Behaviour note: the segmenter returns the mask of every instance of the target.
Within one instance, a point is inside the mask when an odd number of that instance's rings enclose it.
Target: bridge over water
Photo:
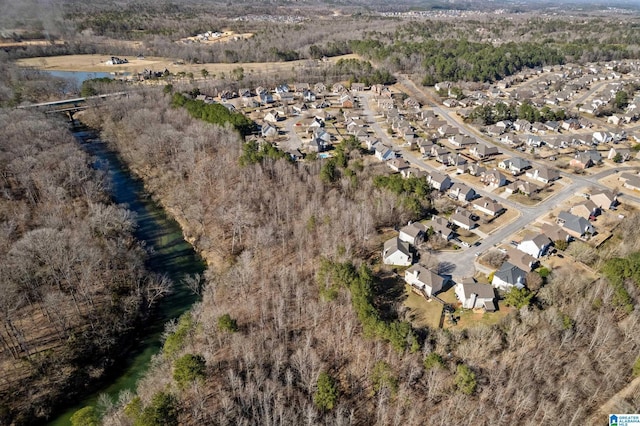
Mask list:
[[[109,98],[126,97],[129,92],[116,92],[113,93],[84,97],[53,101],[19,106],[18,109],[33,109],[43,111],[46,113],[63,113],[67,114],[70,120],[73,120],[73,116],[76,112],[81,111],[93,106],[97,105],[98,102]]]

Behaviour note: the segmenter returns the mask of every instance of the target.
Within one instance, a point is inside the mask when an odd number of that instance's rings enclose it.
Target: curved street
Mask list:
[[[616,173],[616,170],[609,169],[590,176],[583,176],[561,172],[562,180],[554,182],[555,186],[564,186],[552,195],[534,206],[526,206],[509,200],[500,194],[496,194],[486,191],[484,187],[467,182],[464,183],[473,188],[478,194],[496,199],[508,209],[513,209],[519,212],[519,216],[511,222],[506,224],[479,241],[479,245],[469,248],[455,251],[439,252],[435,255],[439,261],[455,265],[454,276],[460,277],[473,276],[476,270],[476,254],[487,250],[507,240],[510,235],[519,231],[536,221],[539,217],[552,210],[585,188],[590,187],[609,189],[598,180]],[[504,152],[506,147],[497,144],[482,135],[475,129],[469,127],[450,116],[447,110],[439,106],[428,93],[418,88],[412,81],[398,75],[398,82],[409,94],[425,105],[431,108],[450,125],[458,128],[460,133],[473,138],[479,142],[499,147]],[[370,127],[384,144],[392,147],[406,160],[414,166],[427,171],[439,170],[428,164],[416,155],[415,151],[411,151],[404,146],[398,145],[391,138],[380,126],[370,105],[372,98],[371,92],[365,92],[358,95],[363,99],[362,105]],[[625,198],[640,203],[640,198],[624,194]],[[618,171],[633,169],[633,167],[619,167]],[[531,164],[543,164],[533,160]],[[522,152],[516,154],[522,156]]]

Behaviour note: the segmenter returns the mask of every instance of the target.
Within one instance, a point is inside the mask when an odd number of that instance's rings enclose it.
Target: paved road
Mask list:
[[[452,275],[456,277],[473,276],[476,270],[476,253],[483,252],[507,240],[510,235],[519,231],[579,192],[583,192],[587,187],[608,188],[597,181],[616,172],[612,168],[590,176],[585,176],[562,173],[564,178],[554,183],[555,187],[562,186],[555,194],[534,206],[525,206],[506,199],[500,195],[492,194],[483,187],[465,182],[481,195],[496,198],[506,207],[519,212],[519,216],[514,220],[498,229],[482,240],[478,246],[454,252],[438,252],[437,257],[440,262],[445,262],[456,265]],[[360,95],[364,100],[362,104],[371,129],[375,132],[377,137],[385,144],[393,147],[402,154],[403,158],[413,165],[428,171],[437,169],[423,160],[420,155],[394,142],[375,120],[375,115],[370,107],[371,93]],[[483,137],[479,137],[475,132],[457,120],[449,116],[449,113],[438,105],[429,94],[418,88],[409,80],[399,77],[399,82],[409,93],[424,104],[431,106],[437,114],[444,118],[450,125],[458,127],[460,132],[476,139],[480,139],[484,142],[494,144]],[[640,203],[640,198],[626,195],[624,197]],[[622,167],[617,170],[633,170],[633,167]]]

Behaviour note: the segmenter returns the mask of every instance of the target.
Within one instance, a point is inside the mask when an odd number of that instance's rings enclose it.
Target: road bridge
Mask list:
[[[29,109],[42,111],[48,114],[53,113],[64,113],[72,120],[75,113],[96,105],[99,102],[107,99],[125,97],[130,93],[122,91],[113,93],[92,96],[67,99],[45,102],[18,106],[17,109]]]

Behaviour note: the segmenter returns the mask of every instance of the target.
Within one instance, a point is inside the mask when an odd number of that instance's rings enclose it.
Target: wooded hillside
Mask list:
[[[584,423],[591,413],[629,381],[640,343],[637,332],[638,310],[628,313],[616,307],[613,289],[604,279],[591,282],[569,270],[558,269],[538,293],[533,305],[522,309],[496,326],[473,328],[465,331],[409,330],[402,345],[390,344],[384,330],[396,320],[402,335],[402,315],[390,301],[403,290],[394,286],[388,271],[375,265],[382,238],[377,233],[386,226],[402,224],[412,215],[394,193],[374,185],[369,169],[358,167],[360,154],[352,150],[346,169],[333,181],[320,179],[322,160],[303,165],[265,157],[259,162],[241,167],[242,143],[234,131],[195,121],[185,110],[170,108],[170,96],[150,91],[111,106],[103,117],[93,117],[93,123],[101,123],[107,137],[183,224],[186,232],[211,263],[202,302],[177,324],[168,328],[167,341],[152,370],[139,386],[137,395],[124,395],[116,406],[105,407],[107,424],[153,425],[162,413],[171,413],[172,424],[409,424],[440,423],[519,424]],[[638,410],[638,395],[624,402],[623,411]],[[634,299],[638,295],[634,282],[623,282]],[[374,265],[371,277],[360,265]],[[325,264],[346,266],[321,271]],[[382,329],[370,327],[380,319]]]

